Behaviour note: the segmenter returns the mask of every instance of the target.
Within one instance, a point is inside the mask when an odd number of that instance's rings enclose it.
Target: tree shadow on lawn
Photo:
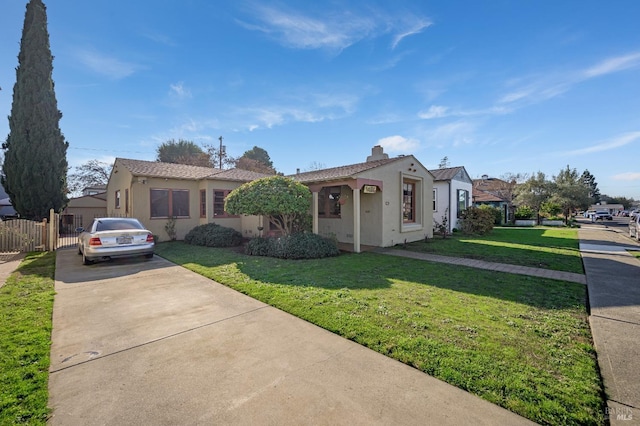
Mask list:
[[[391,288],[394,282],[406,282],[480,296],[514,302],[547,309],[561,309],[586,305],[586,289],[584,285],[548,279],[510,274],[385,255],[373,253],[347,254],[329,258],[309,260],[287,260],[243,255],[228,249],[215,249],[211,248],[173,245],[167,251],[158,249],[158,254],[233,288],[260,283],[336,290],[347,289],[361,291]],[[179,256],[174,256],[172,247],[189,253],[181,255],[186,261],[180,263]],[[238,283],[237,271],[245,276],[244,283]]]

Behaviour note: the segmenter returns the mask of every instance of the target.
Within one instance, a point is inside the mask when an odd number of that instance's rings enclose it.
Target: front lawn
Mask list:
[[[467,236],[457,233],[444,239],[436,234],[433,239],[411,243],[398,248],[440,255],[462,257],[480,260],[563,271],[583,274],[584,272],[580,255],[577,228],[519,228],[497,227],[486,236]]]
[[[26,424],[45,424],[48,414],[48,377],[54,293],[55,253],[32,253],[27,255],[17,270],[8,279],[6,283],[0,290],[0,380],[0,425]]]
[[[207,277],[407,364],[539,423],[548,424],[604,424],[603,393],[586,313],[586,287],[578,284],[493,272],[370,253],[350,254],[319,260],[292,261],[248,256],[226,249],[196,247],[177,242],[158,244],[157,254]]]

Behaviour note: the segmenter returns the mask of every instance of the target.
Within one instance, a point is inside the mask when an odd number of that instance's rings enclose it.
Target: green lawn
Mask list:
[[[245,256],[231,250],[196,247],[174,242],[157,245],[157,254],[196,272],[416,368],[537,422],[545,424],[604,424],[603,392],[587,319],[585,285],[499,273],[370,253],[342,255],[338,257],[318,260],[292,261]],[[545,230],[525,231],[528,235],[539,233],[534,239],[546,238],[563,253],[570,253],[574,236],[544,236]],[[483,247],[485,251],[501,251],[499,244],[461,242],[456,243]],[[512,251],[535,250],[511,247]],[[569,254],[555,254],[559,257],[574,257]],[[545,257],[550,261],[554,255],[548,252]],[[525,247],[535,247],[520,240]]]
[[[55,253],[30,253],[0,290],[0,390],[0,425],[24,424],[45,424],[48,414],[48,377],[54,287]]]
[[[462,257],[488,261],[543,268],[576,273],[584,273],[579,250],[579,242],[576,228],[506,228],[497,227],[490,234],[483,236],[467,236],[456,233],[443,240],[439,235],[430,240],[411,243],[397,247],[409,250],[442,255]]]

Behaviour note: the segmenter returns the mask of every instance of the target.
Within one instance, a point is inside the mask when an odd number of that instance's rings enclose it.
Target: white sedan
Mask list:
[[[114,258],[138,256],[153,257],[155,244],[153,234],[148,230],[135,218],[95,218],[87,229],[81,228],[76,229],[79,233],[77,249],[83,260],[83,264],[88,265],[98,260],[106,260]]]

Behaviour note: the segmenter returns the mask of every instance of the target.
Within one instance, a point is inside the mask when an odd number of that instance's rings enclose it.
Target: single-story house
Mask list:
[[[95,217],[103,217],[107,215],[107,195],[104,191],[101,193],[97,193],[93,195],[85,195],[70,199],[66,207],[62,212],[60,217],[61,221],[61,233],[73,232],[76,228],[88,226]]]
[[[313,231],[318,234],[335,237],[338,242],[352,245],[355,252],[361,252],[361,245],[390,246],[400,243],[420,240],[433,235],[433,210],[432,206],[433,176],[413,155],[390,158],[376,145],[366,162],[339,167],[296,174],[291,177],[308,186],[313,194],[312,207]],[[262,174],[238,169],[223,170],[212,168],[117,158],[107,186],[107,208],[109,216],[135,216],[162,241],[169,238],[165,228],[171,216],[176,218],[175,226],[177,239],[183,239],[187,232],[198,225],[212,222],[239,230],[246,238],[262,235],[266,221],[262,217],[229,215],[224,210],[224,200],[228,193],[242,184],[266,176]]]
[[[433,215],[434,221],[442,224],[445,218],[447,221],[448,231],[452,232],[454,228],[458,228],[458,220],[462,212],[471,205],[472,180],[466,170],[462,165],[457,167],[443,168],[430,171],[434,177],[433,202]]]
[[[513,197],[513,192],[516,185],[515,181],[509,182],[496,178],[492,178],[487,175],[483,175],[481,179],[477,179],[473,180],[473,187],[472,198],[474,206],[488,205],[500,209],[502,213],[502,220],[503,224],[511,221],[513,214],[513,205],[508,198]]]
[[[431,199],[433,191],[433,175],[412,155],[389,158],[381,146],[375,146],[365,162],[338,167],[296,174],[291,177],[309,187],[313,195],[312,211],[313,223],[313,232],[321,235],[335,237],[339,243],[353,244],[353,252],[361,252],[361,245],[380,247],[389,247],[400,243],[416,241],[433,236],[433,209]]]
[[[181,241],[188,231],[199,225],[214,222],[222,226],[233,228],[250,237],[257,235],[258,227],[262,225],[261,218],[245,216],[236,216],[228,214],[224,211],[224,200],[228,193],[244,183],[266,176],[264,174],[238,169],[227,170],[189,165],[116,158],[107,187],[107,216],[137,217],[161,241],[171,239],[165,228],[171,217],[176,218],[175,225],[176,238]]]

